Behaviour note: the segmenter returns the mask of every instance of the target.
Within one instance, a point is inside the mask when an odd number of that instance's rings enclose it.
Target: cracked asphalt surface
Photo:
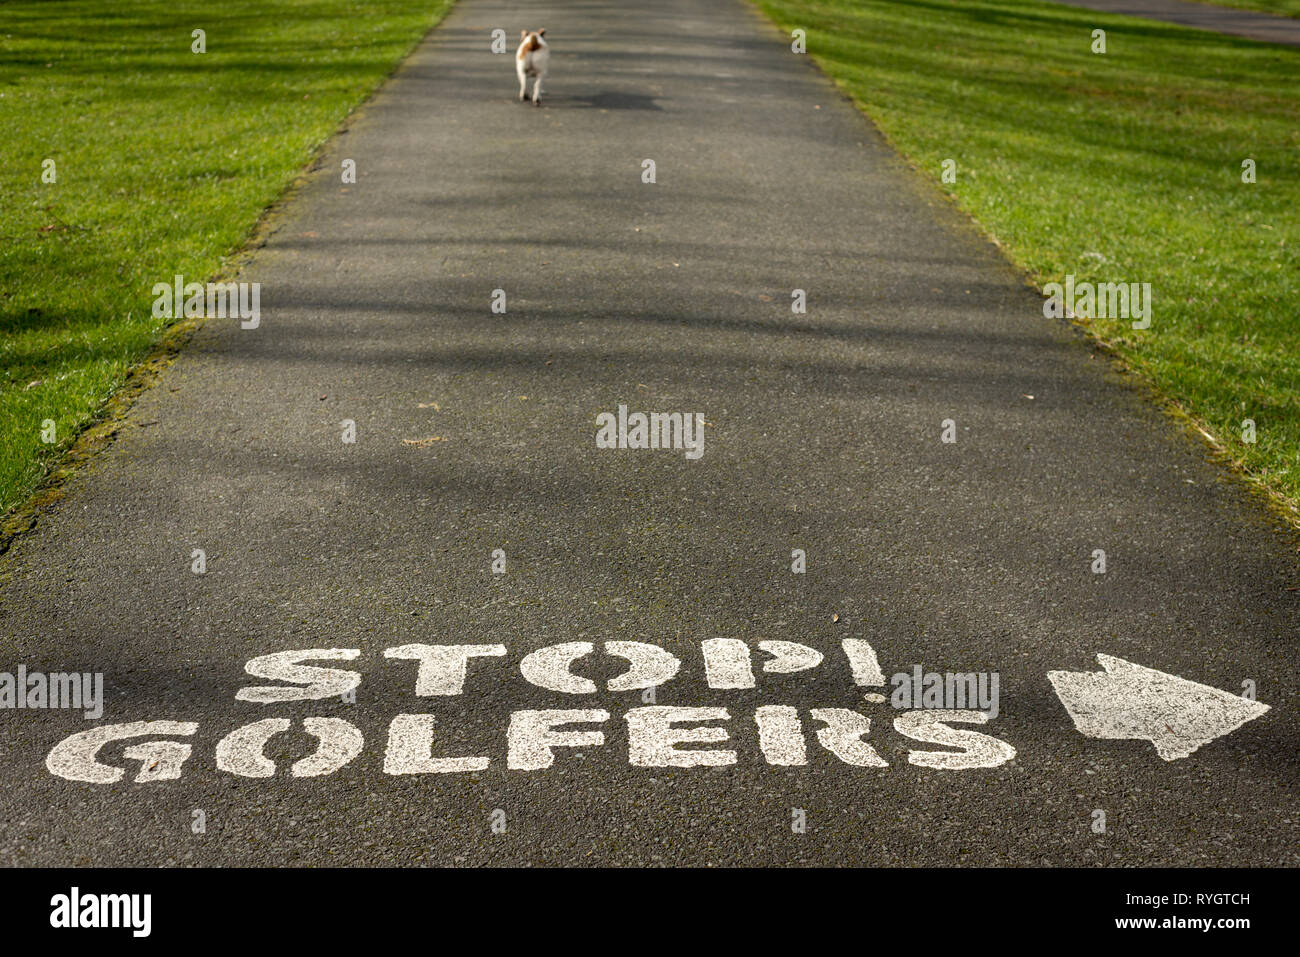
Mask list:
[[[51,747],[96,723],[62,710],[0,712],[0,861],[7,865],[796,864],[1295,865],[1300,819],[1295,674],[1300,608],[1297,541],[1076,330],[1042,316],[1041,298],[775,28],[737,0],[636,5],[590,0],[533,5],[463,0],[332,144],[238,279],[263,283],[260,328],[210,318],[157,386],[139,399],[121,433],[0,561],[0,667],[104,672],[107,722],[194,720],[193,750],[178,779],[140,783],[120,741],[100,757],[128,774],[116,785],[64,781],[44,767]],[[1099,652],[1235,693],[1250,679],[1271,711],[1180,761],[1162,761],[1149,742],[1082,737],[1046,679],[1048,670],[1096,671]],[[631,767],[624,713],[644,704],[641,692],[603,690],[627,663],[593,654],[574,667],[602,688],[584,696],[543,690],[520,676],[520,658],[545,644],[611,640],[651,641],[681,657],[681,673],[655,691],[658,705],[727,708],[729,767]],[[980,730],[1014,746],[1016,758],[995,768],[949,771],[913,766],[888,704],[866,701],[839,649],[846,637],[870,641],[886,676],[913,668],[1000,674],[1000,715]],[[252,720],[345,717],[364,733],[362,753],[329,776],[293,778],[287,766],[314,749],[301,732],[273,738],[274,778],[243,778],[215,767],[216,742]],[[249,658],[293,648],[359,648],[357,701],[237,702]],[[505,738],[512,711],[562,708],[607,709],[604,746],[559,749],[548,770],[508,770]],[[709,638],[798,641],[826,653],[813,671],[759,675],[754,690],[707,687],[699,644]],[[705,454],[596,449],[594,418],[625,403],[633,411],[702,412]],[[435,754],[488,756],[484,772],[394,776],[382,770],[388,723],[400,713],[435,714]],[[503,643],[506,657],[474,659],[462,696],[417,698],[413,662],[385,659],[383,648],[412,643]],[[512,56],[489,52],[490,31],[544,27],[553,51],[541,109],[517,103]],[[887,767],[850,767],[815,742],[809,708],[857,709]],[[759,751],[753,709],[766,703],[798,707],[809,738],[807,766],[769,766]],[[794,548],[807,550],[807,574],[790,573]],[[807,314],[791,313],[794,288],[807,290]],[[192,549],[206,551],[207,573],[190,572]],[[357,183],[340,182],[342,160],[356,160]],[[491,312],[493,290],[506,290],[507,313]],[[1093,550],[1106,550],[1107,573],[1091,572]],[[505,550],[507,572],[492,574],[492,550]],[[1107,833],[1090,830],[1095,809],[1107,811]],[[642,160],[656,161],[656,183],[642,183]],[[957,443],[940,442],[944,419],[954,420]]]

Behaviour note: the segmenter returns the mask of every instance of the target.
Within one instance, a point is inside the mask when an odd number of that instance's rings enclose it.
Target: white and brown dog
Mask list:
[[[549,48],[544,39],[545,28],[532,32],[525,30],[521,31],[521,41],[516,54],[516,67],[520,85],[519,98],[521,102],[527,99],[526,90],[528,77],[535,77],[532,99],[535,106],[540,106],[540,98],[542,87],[542,81],[546,75],[549,58]]]

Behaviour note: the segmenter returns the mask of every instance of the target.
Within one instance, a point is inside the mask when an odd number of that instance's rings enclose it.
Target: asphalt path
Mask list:
[[[6,670],[103,672],[107,703],[98,721],[66,709],[0,711],[0,862],[7,864],[1296,864],[1300,832],[1295,674],[1300,603],[1297,540],[1077,331],[1042,314],[1042,299],[777,30],[743,3],[463,0],[334,142],[239,278],[262,283],[259,328],[210,318],[157,386],[139,398],[122,431],[0,561],[0,639]],[[862,658],[856,683],[844,642],[868,642],[885,677],[904,672],[997,673],[1001,697],[975,748],[916,741],[895,728],[927,715],[879,699]],[[1168,757],[1233,703],[1142,678],[1128,697],[1093,696],[1082,727],[1160,720],[1150,739],[1090,737],[1075,724],[1048,672],[1101,673],[1101,654],[1239,696],[1249,681],[1266,710],[1184,756]],[[314,662],[361,674],[353,697],[267,703],[237,699],[240,689],[277,684],[244,672],[249,659],[291,649],[355,649],[355,659]],[[701,414],[704,451],[597,448],[596,416],[618,410]],[[98,761],[126,772],[115,784],[69,780],[46,767],[56,744],[95,727],[145,721],[195,722],[196,730],[107,743]],[[461,694],[418,695],[417,662],[383,655],[408,645],[504,645],[505,654],[471,658]],[[675,766],[648,707],[710,708],[716,741],[677,747],[722,751],[727,764]],[[559,708],[609,713],[556,730],[602,732],[603,742],[554,747],[552,767],[529,769],[528,713]],[[521,29],[545,26],[553,53],[542,108],[518,103],[512,53]],[[605,642],[654,644],[681,662],[653,691],[606,689],[628,666]],[[300,719],[333,717],[331,747],[361,750],[333,773],[297,777],[289,768],[316,750]],[[702,643],[713,639],[715,677],[742,642],[751,647],[755,688],[711,687]],[[429,714],[436,723],[388,770],[384,762],[395,717]],[[870,732],[833,751],[812,708],[869,718]],[[269,718],[294,722],[265,746],[271,777],[230,732]],[[541,648],[591,642],[566,673],[525,657]],[[486,757],[480,771],[420,765],[422,757]],[[595,682],[595,692],[539,687],[569,673]],[[914,763],[980,752],[985,762],[953,769]],[[797,672],[799,649],[759,641],[807,645],[825,660]],[[506,30],[511,53],[490,51],[494,28]],[[792,290],[806,291],[807,313],[792,312]]]
[[[1296,18],[1185,0],[1054,0],[1067,5],[1167,22],[1261,41],[1287,45],[1300,45],[1300,18]]]

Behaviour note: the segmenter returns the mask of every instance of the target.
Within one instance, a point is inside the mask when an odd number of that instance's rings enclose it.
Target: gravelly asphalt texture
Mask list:
[[[200,723],[180,779],[133,784],[136,764],[111,745],[102,760],[131,770],[120,784],[70,783],[44,768],[51,747],[93,723],[65,710],[0,713],[0,862],[7,864],[1296,864],[1300,823],[1295,682],[1300,596],[1296,541],[1066,323],[1042,318],[1041,299],[770,24],[741,2],[625,4],[592,0],[531,5],[464,0],[337,139],[240,278],[264,284],[260,329],[210,319],[159,385],[139,400],[122,434],[0,562],[0,634],[7,669],[104,671],[108,722],[168,719]],[[1095,670],[1101,652],[1236,693],[1249,678],[1272,711],[1181,761],[1162,762],[1148,741],[1085,739],[1054,696],[1048,670]],[[519,659],[548,643],[653,641],[681,657],[682,672],[657,690],[658,705],[727,707],[733,766],[653,769],[629,765],[624,715],[643,695],[603,690],[620,662],[594,654],[574,667],[602,685],[589,696],[544,691],[521,678]],[[864,701],[839,649],[845,637],[870,640],[885,671],[998,671],[1002,712],[984,728],[1019,752],[999,768],[945,772],[911,765],[890,705]],[[331,776],[294,779],[287,766],[314,749],[301,732],[273,738],[274,778],[244,778],[216,769],[214,745],[233,728],[265,717],[344,716],[365,734],[362,754]],[[359,648],[357,699],[272,705],[235,701],[247,659],[287,648]],[[608,709],[605,746],[560,750],[550,770],[506,770],[506,730],[514,710]],[[756,690],[709,690],[699,650],[706,638],[803,641],[827,654],[812,672],[759,675]],[[632,410],[703,412],[705,455],[596,449],[594,418],[624,402]],[[409,643],[504,643],[508,656],[474,660],[463,696],[416,698],[413,662],[384,659],[383,648]],[[393,715],[434,712],[438,754],[489,756],[481,773],[391,776],[381,766]],[[553,48],[543,107],[518,104],[512,57],[489,52],[489,31],[542,27]],[[816,744],[809,708],[857,708],[888,768],[850,767]],[[753,709],[766,703],[796,706],[809,733],[808,766],[768,766],[759,753]],[[807,549],[808,573],[791,574],[791,549]],[[808,290],[807,315],[791,313],[793,288]],[[191,549],[207,551],[207,574],[190,572]],[[507,290],[507,314],[488,308],[495,288]],[[958,442],[940,443],[942,420],[955,420]],[[338,170],[350,157],[359,181],[343,186]],[[495,548],[507,552],[507,574],[489,570]],[[357,443],[341,442],[342,420],[356,420]],[[643,159],[656,160],[657,183],[641,182]],[[1096,548],[1109,556],[1104,576],[1089,569]],[[1095,809],[1107,811],[1107,834],[1090,830]],[[807,833],[792,832],[793,809],[806,811]],[[194,810],[206,812],[206,834],[191,833]]]

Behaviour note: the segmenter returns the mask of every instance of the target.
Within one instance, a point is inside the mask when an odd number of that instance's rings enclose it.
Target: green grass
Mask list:
[[[1085,324],[1217,439],[1236,463],[1292,506],[1300,499],[1300,50],[1029,0],[755,0],[780,27],[806,29],[808,51],[910,160],[938,181],[943,159],[956,159],[958,182],[943,187],[1041,284],[1072,273],[1082,280],[1152,282],[1153,328],[1135,332],[1126,321],[1096,319]],[[1107,29],[1107,54],[1090,53],[1091,30]],[[1243,184],[1241,163],[1254,158],[1258,182]],[[1257,444],[1242,442],[1242,420],[1256,421]]]
[[[200,282],[221,271],[224,260],[244,242],[263,210],[283,192],[344,117],[381,81],[450,5],[451,0],[228,0],[219,3],[186,1],[13,0],[0,3],[0,400],[0,515],[21,504],[159,336],[164,321],[151,318],[151,286],[178,273]],[[191,32],[206,30],[206,53],[191,53]],[[43,421],[55,422],[57,443],[42,442]],[[56,183],[42,183],[44,160],[55,162]]]

